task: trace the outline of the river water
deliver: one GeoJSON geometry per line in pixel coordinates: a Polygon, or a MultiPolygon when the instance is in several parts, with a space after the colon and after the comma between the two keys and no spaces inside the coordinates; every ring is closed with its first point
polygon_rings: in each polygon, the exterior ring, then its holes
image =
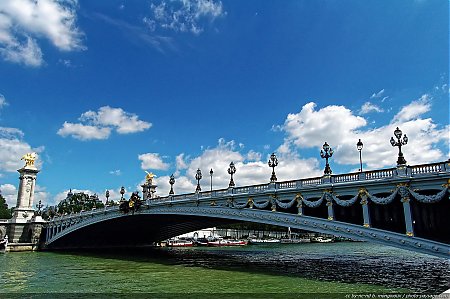
{"type": "Polygon", "coordinates": [[[450,262],[444,259],[368,243],[343,242],[339,243],[272,245],[256,245],[242,247],[214,248],[205,247],[183,248],[156,248],[136,249],[118,252],[105,251],[74,253],[40,252],[8,253],[0,254],[0,298],[20,297],[25,293],[30,293],[29,297],[66,294],[115,294],[148,293],[172,296],[182,296],[209,293],[227,295],[233,297],[238,294],[255,295],[271,298],[310,293],[330,293],[332,298],[346,294],[367,293],[405,293],[438,294],[450,288],[450,262]]]}

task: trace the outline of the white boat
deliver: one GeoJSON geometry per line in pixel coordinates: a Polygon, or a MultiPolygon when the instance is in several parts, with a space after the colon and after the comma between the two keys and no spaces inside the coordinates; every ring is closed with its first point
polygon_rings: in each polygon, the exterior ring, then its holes
{"type": "Polygon", "coordinates": [[[267,244],[265,245],[274,244],[278,244],[282,241],[279,239],[271,238],[267,239],[251,238],[248,240],[248,244],[257,245],[262,245],[267,244]]]}
{"type": "Polygon", "coordinates": [[[3,253],[5,252],[8,244],[8,236],[6,235],[3,240],[0,241],[0,252],[3,253]]]}
{"type": "Polygon", "coordinates": [[[170,239],[168,240],[167,241],[166,246],[171,247],[192,247],[194,244],[194,242],[189,240],[177,239],[170,239]]]}
{"type": "Polygon", "coordinates": [[[232,240],[224,239],[221,239],[213,241],[208,241],[208,246],[218,247],[225,246],[244,246],[248,244],[248,242],[243,240],[232,240]]]}
{"type": "Polygon", "coordinates": [[[320,237],[316,237],[311,239],[312,242],[323,243],[330,243],[335,241],[331,238],[320,237]]]}
{"type": "Polygon", "coordinates": [[[306,243],[310,243],[311,241],[311,239],[307,238],[299,238],[295,237],[293,238],[285,239],[281,239],[280,242],[282,244],[295,244],[306,243]]]}

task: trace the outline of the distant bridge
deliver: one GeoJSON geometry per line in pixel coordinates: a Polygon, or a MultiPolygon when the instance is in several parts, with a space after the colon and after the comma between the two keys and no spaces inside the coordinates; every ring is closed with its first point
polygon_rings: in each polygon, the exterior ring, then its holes
{"type": "Polygon", "coordinates": [[[437,163],[385,169],[255,185],[164,197],[148,200],[142,208],[133,214],[125,214],[119,210],[117,206],[53,218],[47,224],[45,230],[45,245],[47,249],[92,248],[146,245],[192,231],[208,227],[245,221],[275,225],[368,241],[433,255],[446,258],[450,258],[450,204],[449,195],[450,173],[450,161],[437,163]]]}

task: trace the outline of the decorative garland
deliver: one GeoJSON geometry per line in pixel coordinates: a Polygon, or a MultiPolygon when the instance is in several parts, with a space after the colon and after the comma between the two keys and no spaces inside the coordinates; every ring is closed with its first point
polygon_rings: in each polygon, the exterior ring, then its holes
{"type": "Polygon", "coordinates": [[[336,195],[326,192],[328,193],[325,193],[327,197],[332,199],[333,200],[340,206],[344,207],[348,207],[352,205],[356,202],[360,195],[359,193],[355,196],[352,198],[348,200],[343,200],[339,199],[336,195]]]}
{"type": "Polygon", "coordinates": [[[263,200],[265,201],[261,201],[259,202],[253,201],[253,206],[259,209],[263,209],[267,207],[269,205],[270,201],[271,200],[263,200]]]}
{"type": "Polygon", "coordinates": [[[398,187],[392,194],[386,197],[379,197],[369,194],[368,192],[366,193],[369,199],[375,203],[385,205],[391,203],[399,192],[399,191],[398,187]]]}
{"type": "Polygon", "coordinates": [[[325,197],[325,194],[323,194],[319,200],[315,201],[311,201],[303,197],[302,200],[302,201],[306,206],[311,208],[315,208],[319,207],[322,203],[325,197]]]}
{"type": "Polygon", "coordinates": [[[288,202],[284,202],[280,200],[276,199],[275,201],[276,201],[277,206],[283,209],[288,209],[292,207],[297,200],[296,196],[295,198],[291,200],[288,202]]]}
{"type": "MultiPolygon", "coordinates": [[[[279,207],[283,209],[289,209],[297,202],[297,207],[304,205],[311,208],[316,208],[320,206],[324,200],[330,202],[334,201],[338,205],[344,207],[349,207],[356,203],[361,196],[361,192],[350,199],[346,200],[341,200],[336,195],[331,192],[326,191],[318,200],[313,200],[305,198],[299,194],[294,198],[286,202],[275,198],[264,200],[257,202],[252,200],[252,205],[259,209],[263,209],[272,204],[272,207],[279,207]]],[[[402,197],[406,197],[409,195],[418,201],[424,203],[434,203],[443,199],[447,193],[449,188],[447,186],[436,195],[422,195],[405,186],[399,186],[393,193],[386,197],[378,197],[365,191],[365,193],[370,200],[375,203],[385,205],[391,203],[399,193],[402,197]]],[[[231,201],[230,206],[240,209],[245,208],[249,205],[249,202],[237,202],[231,201]]]]}
{"type": "Polygon", "coordinates": [[[424,203],[434,203],[439,201],[442,200],[448,191],[448,187],[445,188],[435,195],[431,195],[427,196],[428,195],[422,195],[413,191],[414,190],[408,189],[408,190],[412,197],[416,199],[418,201],[424,203]]]}
{"type": "Polygon", "coordinates": [[[232,206],[239,209],[243,209],[243,208],[247,207],[248,202],[246,201],[243,203],[241,203],[233,201],[232,204],[232,206]]]}

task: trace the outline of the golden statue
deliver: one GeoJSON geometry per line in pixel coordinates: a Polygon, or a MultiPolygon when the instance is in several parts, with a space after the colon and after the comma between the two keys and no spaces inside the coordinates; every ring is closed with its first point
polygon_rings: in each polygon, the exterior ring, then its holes
{"type": "Polygon", "coordinates": [[[34,166],[34,163],[36,159],[36,153],[32,152],[34,153],[28,153],[23,156],[22,156],[21,160],[24,160],[25,162],[25,167],[28,166],[34,166]]]}
{"type": "Polygon", "coordinates": [[[146,183],[147,183],[151,185],[152,185],[152,181],[155,176],[156,178],[156,175],[152,173],[150,173],[146,171],[145,171],[147,174],[145,178],[146,179],[146,183]]]}

